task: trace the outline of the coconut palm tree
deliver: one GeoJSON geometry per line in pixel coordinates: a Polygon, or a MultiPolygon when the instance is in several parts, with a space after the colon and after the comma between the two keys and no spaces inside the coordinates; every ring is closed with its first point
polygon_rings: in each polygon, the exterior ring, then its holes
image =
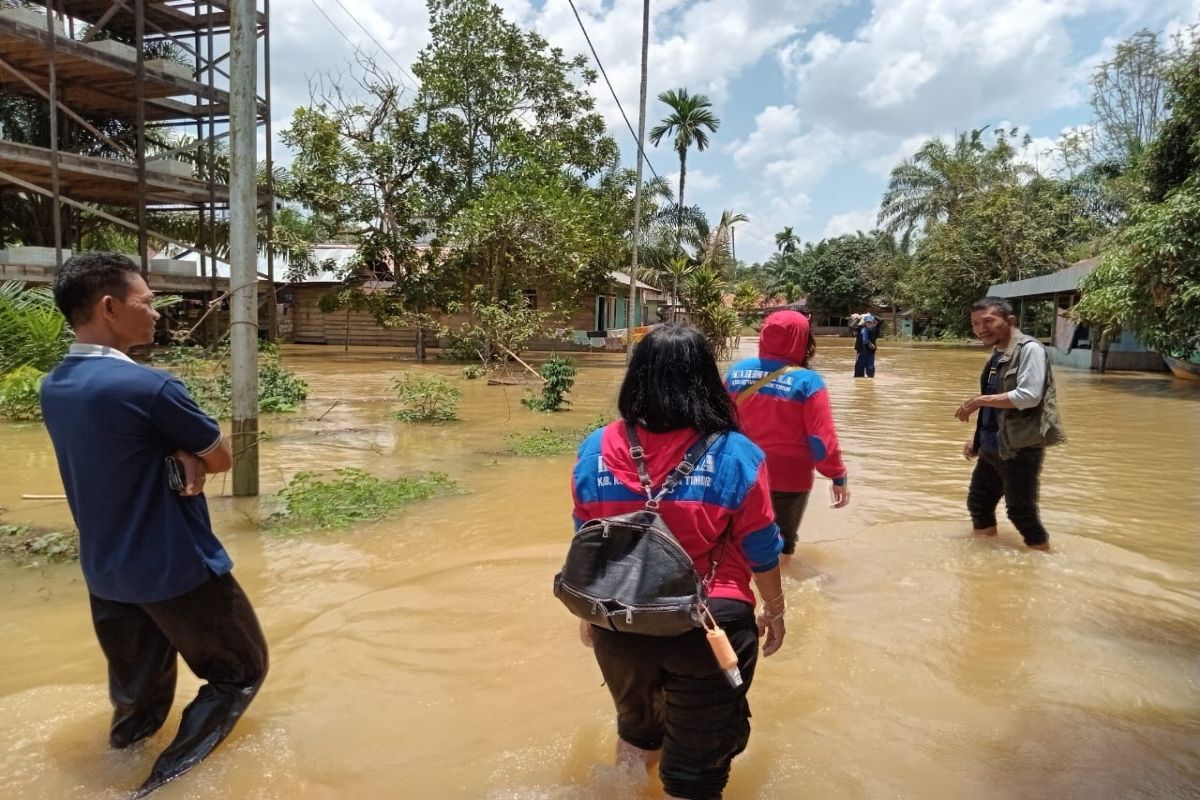
{"type": "Polygon", "coordinates": [[[792,226],[785,226],[782,230],[776,233],[774,237],[777,251],[786,254],[795,253],[800,243],[800,237],[795,234],[792,226]]]}
{"type": "Polygon", "coordinates": [[[680,174],[677,201],[680,211],[677,223],[678,238],[682,239],[683,219],[682,209],[685,202],[686,164],[688,150],[694,145],[699,152],[707,149],[709,142],[708,132],[716,132],[721,122],[711,111],[712,104],[708,97],[702,94],[692,95],[684,88],[665,91],[657,97],[672,110],[660,123],[651,129],[649,138],[656,147],[665,136],[673,137],[673,146],[680,158],[680,174]]]}

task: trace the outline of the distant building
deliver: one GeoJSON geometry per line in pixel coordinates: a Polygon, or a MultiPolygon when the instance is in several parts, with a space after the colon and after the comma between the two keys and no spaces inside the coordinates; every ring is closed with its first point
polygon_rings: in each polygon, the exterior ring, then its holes
{"type": "Polygon", "coordinates": [[[1165,367],[1161,356],[1138,340],[1133,331],[1123,331],[1120,338],[1110,343],[1106,354],[1101,352],[1099,337],[1087,326],[1078,324],[1065,313],[1080,300],[1079,284],[1097,266],[1098,258],[1078,262],[1062,270],[1046,275],[995,285],[989,289],[987,294],[1011,300],[1022,331],[1041,340],[1047,345],[1052,364],[1082,369],[1098,369],[1162,371],[1165,367]]]}

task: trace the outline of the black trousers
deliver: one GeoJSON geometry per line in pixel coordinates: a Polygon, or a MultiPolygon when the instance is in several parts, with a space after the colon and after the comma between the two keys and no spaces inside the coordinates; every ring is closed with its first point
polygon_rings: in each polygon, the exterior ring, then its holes
{"type": "Polygon", "coordinates": [[[728,780],[732,760],[746,748],[750,732],[750,713],[746,695],[753,679],[758,653],[758,635],[751,605],[736,601],[714,600],[709,604],[736,652],[744,685],[732,688],[717,664],[702,628],[672,637],[645,636],[593,628],[593,651],[617,709],[619,738],[643,750],[662,750],[659,772],[667,794],[689,800],[719,800],[728,780]]]}
{"type": "Polygon", "coordinates": [[[1013,459],[1002,460],[997,451],[985,448],[980,450],[968,492],[967,505],[975,529],[991,528],[996,525],[995,511],[1001,496],[1005,499],[1008,517],[1021,534],[1026,544],[1031,546],[1043,544],[1048,541],[1048,534],[1040,522],[1038,504],[1040,475],[1044,458],[1044,448],[1032,447],[1019,450],[1013,459]]]}
{"type": "Polygon", "coordinates": [[[805,511],[809,496],[809,492],[793,492],[771,491],[771,498],[773,511],[784,541],[783,554],[794,554],[798,539],[798,530],[805,511]]]}
{"type": "Polygon", "coordinates": [[[109,692],[114,710],[110,730],[110,744],[117,748],[124,748],[156,732],[164,723],[174,698],[177,670],[177,655],[181,655],[194,674],[207,682],[183,712],[177,736],[159,756],[137,796],[142,796],[197,765],[225,738],[260,688],[268,668],[267,646],[251,604],[231,573],[211,580],[185,595],[164,601],[141,604],[123,603],[90,596],[94,628],[108,664],[109,692]]]}

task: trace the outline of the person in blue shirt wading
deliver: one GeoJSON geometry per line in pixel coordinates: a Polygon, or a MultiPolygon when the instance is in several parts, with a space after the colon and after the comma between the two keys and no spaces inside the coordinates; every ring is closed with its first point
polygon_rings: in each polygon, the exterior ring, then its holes
{"type": "Polygon", "coordinates": [[[860,318],[855,334],[855,350],[857,354],[854,370],[854,377],[858,378],[862,377],[875,378],[875,360],[878,340],[880,333],[878,325],[878,319],[868,312],[860,318]]]}
{"type": "Polygon", "coordinates": [[[113,709],[109,739],[114,748],[125,748],[155,733],[163,725],[174,698],[178,654],[205,684],[183,712],[177,735],[158,758],[136,797],[143,796],[198,764],[225,738],[260,688],[268,667],[267,646],[250,602],[231,574],[232,561],[213,533],[203,490],[206,474],[229,470],[232,453],[216,422],[199,409],[181,382],[165,372],[136,364],[126,355],[132,347],[152,343],[158,314],[152,306],[153,294],[130,259],[115,253],[85,253],[69,259],[59,271],[54,289],[56,303],[75,331],[75,341],[64,360],[47,375],[41,387],[41,403],[68,500],[80,537],[80,554],[96,634],[108,664],[109,691],[113,709]],[[171,456],[182,469],[182,482],[173,486],[171,456]]]}

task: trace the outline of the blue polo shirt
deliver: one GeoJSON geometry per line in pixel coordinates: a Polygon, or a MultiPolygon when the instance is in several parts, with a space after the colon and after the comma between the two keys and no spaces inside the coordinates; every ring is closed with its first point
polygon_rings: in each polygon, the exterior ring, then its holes
{"type": "Polygon", "coordinates": [[[41,406],[55,450],[68,501],[80,536],[81,567],[90,592],[100,598],[127,603],[148,603],[177,597],[232,569],[232,562],[214,534],[204,496],[184,497],[170,487],[165,459],[178,449],[205,456],[222,442],[219,425],[196,405],[181,382],[168,373],[137,364],[118,351],[94,345],[75,344],[66,358],[47,375],[41,386],[41,406]]]}

